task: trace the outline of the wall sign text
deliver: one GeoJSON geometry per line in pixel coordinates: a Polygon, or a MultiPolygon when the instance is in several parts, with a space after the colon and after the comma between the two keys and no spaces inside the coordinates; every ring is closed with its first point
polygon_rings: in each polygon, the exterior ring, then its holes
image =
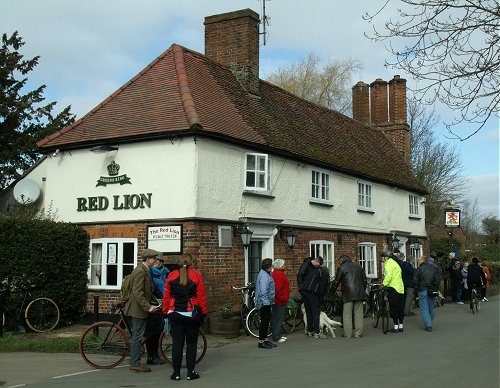
{"type": "Polygon", "coordinates": [[[111,207],[112,210],[131,210],[147,208],[151,208],[152,193],[143,193],[137,194],[114,195],[111,199],[105,196],[85,197],[77,197],[77,212],[96,211],[104,211],[111,207]]]}

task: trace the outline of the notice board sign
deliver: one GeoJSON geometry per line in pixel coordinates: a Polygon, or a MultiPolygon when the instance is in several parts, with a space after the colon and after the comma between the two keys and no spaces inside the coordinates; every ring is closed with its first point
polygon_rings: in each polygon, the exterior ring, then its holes
{"type": "Polygon", "coordinates": [[[147,247],[167,254],[182,254],[182,225],[169,225],[167,226],[160,226],[148,227],[147,236],[147,247]]]}

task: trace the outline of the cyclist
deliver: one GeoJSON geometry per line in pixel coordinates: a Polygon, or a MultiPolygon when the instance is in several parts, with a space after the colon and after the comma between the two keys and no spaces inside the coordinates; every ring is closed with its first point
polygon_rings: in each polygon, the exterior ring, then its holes
{"type": "Polygon", "coordinates": [[[472,303],[472,289],[474,288],[478,289],[479,295],[480,296],[482,291],[482,287],[486,282],[486,276],[480,264],[479,266],[479,260],[476,256],[472,258],[472,263],[468,265],[467,272],[468,270],[467,283],[470,303],[470,307],[473,308],[472,303]]]}

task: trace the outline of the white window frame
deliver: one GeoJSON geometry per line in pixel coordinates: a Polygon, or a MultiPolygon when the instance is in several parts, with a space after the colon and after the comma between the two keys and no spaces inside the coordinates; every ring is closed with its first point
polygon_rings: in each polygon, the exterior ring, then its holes
{"type": "Polygon", "coordinates": [[[363,242],[358,244],[359,264],[364,268],[367,278],[374,279],[378,277],[377,258],[376,251],[376,244],[369,242],[363,242]]]}
{"type": "Polygon", "coordinates": [[[419,199],[418,195],[413,194],[409,194],[409,213],[410,217],[420,217],[419,212],[419,199]]]}
{"type": "Polygon", "coordinates": [[[331,203],[330,193],[331,191],[331,175],[329,171],[315,168],[311,168],[311,201],[318,202],[327,203],[331,203]]]}
{"type": "Polygon", "coordinates": [[[90,240],[90,252],[88,273],[88,288],[95,290],[120,290],[122,281],[124,276],[124,266],[132,267],[132,271],[137,266],[138,242],[136,238],[105,238],[101,239],[94,239],[90,240]],[[123,245],[126,243],[132,243],[134,246],[133,259],[133,263],[123,263],[123,245]],[[105,284],[107,277],[108,266],[115,265],[117,266],[117,285],[111,285],[105,284]],[[116,257],[107,257],[110,252],[108,246],[117,244],[116,257]],[[96,248],[99,244],[103,249],[99,253],[96,248]],[[94,259],[94,253],[98,253],[100,256],[94,259]],[[96,262],[97,259],[100,263],[96,262]]]}
{"type": "Polygon", "coordinates": [[[420,244],[415,243],[410,245],[410,256],[412,256],[414,261],[412,264],[415,267],[413,268],[417,268],[418,266],[418,260],[421,255],[422,257],[423,252],[422,248],[424,247],[420,244]]]}
{"type": "Polygon", "coordinates": [[[373,186],[370,182],[364,181],[358,181],[358,209],[363,210],[367,210],[372,211],[372,198],[373,186]]]}
{"type": "Polygon", "coordinates": [[[309,251],[311,257],[316,257],[321,256],[323,259],[323,266],[327,267],[330,273],[330,277],[333,277],[335,274],[334,251],[334,242],[326,240],[311,240],[309,243],[309,251]]]}
{"type": "Polygon", "coordinates": [[[245,153],[245,167],[244,184],[245,190],[251,191],[270,192],[270,159],[268,154],[254,153],[245,153]],[[254,174],[254,180],[253,185],[247,185],[247,176],[249,173],[254,174]],[[253,169],[249,169],[249,157],[255,157],[255,165],[253,169]],[[259,160],[261,160],[264,159],[264,165],[265,165],[263,170],[259,168],[259,160]],[[259,177],[263,177],[264,181],[264,185],[259,185],[260,181],[259,177]]]}

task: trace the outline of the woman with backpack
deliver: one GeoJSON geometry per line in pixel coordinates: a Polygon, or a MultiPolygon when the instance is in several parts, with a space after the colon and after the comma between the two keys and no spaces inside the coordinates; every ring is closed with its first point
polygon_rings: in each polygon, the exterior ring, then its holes
{"type": "Polygon", "coordinates": [[[169,318],[172,338],[172,359],[173,373],[170,378],[175,381],[180,380],[180,372],[183,355],[184,344],[186,344],[186,362],[188,370],[187,375],[187,380],[194,380],[200,377],[198,373],[194,370],[196,358],[196,354],[199,328],[203,320],[199,321],[193,318],[193,313],[197,308],[201,308],[202,317],[207,316],[206,297],[204,285],[201,274],[196,270],[192,268],[193,259],[191,254],[184,253],[179,260],[179,269],[169,273],[165,286],[163,297],[163,306],[162,311],[164,316],[169,318]]]}

